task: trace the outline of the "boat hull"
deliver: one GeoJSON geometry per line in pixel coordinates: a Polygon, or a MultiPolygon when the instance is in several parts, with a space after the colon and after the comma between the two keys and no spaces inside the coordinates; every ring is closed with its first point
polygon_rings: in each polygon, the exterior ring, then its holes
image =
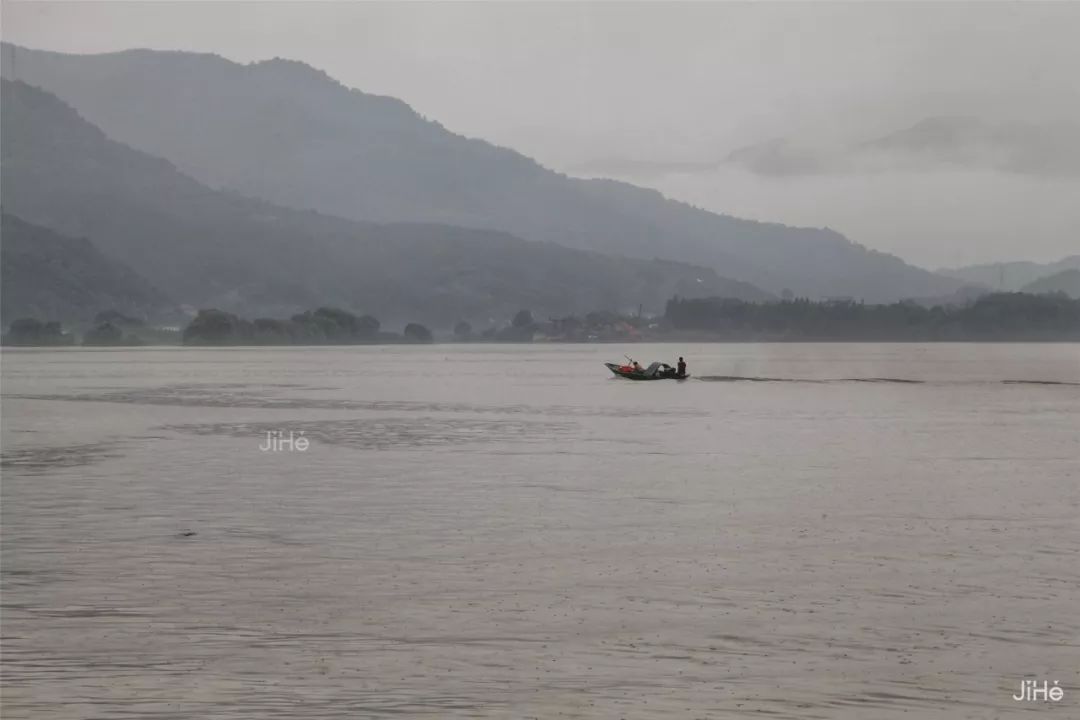
{"type": "Polygon", "coordinates": [[[680,375],[674,374],[664,374],[658,373],[654,375],[650,376],[642,372],[637,372],[624,366],[613,363],[604,363],[605,366],[617,377],[629,380],[640,381],[650,381],[670,379],[681,380],[688,378],[689,374],[680,375]]]}

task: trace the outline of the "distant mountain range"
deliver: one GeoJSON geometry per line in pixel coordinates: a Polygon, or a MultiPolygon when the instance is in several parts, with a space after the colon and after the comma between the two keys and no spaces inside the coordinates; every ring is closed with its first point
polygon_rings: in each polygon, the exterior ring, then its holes
{"type": "Polygon", "coordinates": [[[942,275],[955,278],[968,283],[978,284],[994,290],[1019,291],[1041,279],[1071,269],[1080,269],[1080,255],[1072,255],[1055,262],[1043,264],[1025,261],[983,264],[950,268],[941,268],[937,272],[942,275]]]}
{"type": "MultiPolygon", "coordinates": [[[[65,55],[2,45],[3,74],[53,92],[115,140],[173,163],[179,171],[204,184],[300,211],[312,210],[361,222],[426,223],[492,230],[536,241],[583,250],[650,260],[659,257],[700,266],[778,294],[785,289],[806,297],[848,296],[873,302],[950,294],[963,284],[907,264],[895,256],[869,250],[828,229],[795,228],[719,215],[664,198],[657,192],[614,181],[577,179],[556,173],[511,150],[460,136],[418,115],[402,101],[348,89],[327,75],[301,63],[278,59],[243,66],[212,55],[141,50],[90,56],[65,55]]],[[[279,288],[297,284],[290,274],[266,270],[279,288]]],[[[228,284],[205,277],[198,282],[225,292],[228,284]]],[[[133,267],[147,267],[148,258],[131,258],[133,267]]],[[[205,227],[204,217],[185,220],[205,227]]],[[[188,245],[201,242],[185,235],[188,245]]],[[[350,233],[337,224],[339,236],[350,233]]],[[[472,231],[456,230],[458,238],[472,231]]]]}
{"type": "MultiPolygon", "coordinates": [[[[100,252],[130,268],[160,291],[157,297],[145,288],[146,302],[166,296],[193,308],[215,307],[251,315],[286,316],[301,309],[330,304],[375,315],[385,322],[422,321],[443,328],[462,318],[482,323],[528,308],[540,317],[596,309],[661,309],[672,294],[694,297],[715,294],[754,300],[772,297],[750,284],[719,278],[714,270],[681,263],[607,256],[544,243],[525,241],[505,233],[431,224],[374,225],[288,208],[206,186],[179,172],[172,164],[112,140],[53,95],[23,83],[1,81],[3,210],[30,222],[73,237],[89,238],[100,252]]],[[[39,290],[54,298],[75,298],[52,270],[65,263],[78,276],[90,263],[88,246],[68,247],[69,256],[51,264],[22,262],[11,269],[23,268],[9,299],[7,237],[5,225],[5,304],[69,318],[93,313],[73,302],[64,314],[58,300],[50,304],[34,300],[39,290]]],[[[66,246],[54,236],[40,233],[32,238],[51,244],[59,255],[66,246]]]]}

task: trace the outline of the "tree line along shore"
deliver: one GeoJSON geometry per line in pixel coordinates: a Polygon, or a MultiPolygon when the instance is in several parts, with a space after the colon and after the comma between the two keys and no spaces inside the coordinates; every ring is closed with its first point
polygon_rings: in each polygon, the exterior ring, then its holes
{"type": "Polygon", "coordinates": [[[201,310],[184,328],[162,328],[112,310],[100,313],[80,336],[54,320],[23,318],[12,321],[2,340],[5,346],[81,346],[110,347],[147,345],[236,346],[423,344],[435,342],[545,342],[782,341],[1080,341],[1080,302],[1063,294],[991,293],[962,306],[938,305],[928,307],[912,302],[869,304],[848,300],[815,301],[795,299],[772,302],[749,302],[727,298],[669,299],[663,315],[651,316],[603,311],[538,320],[525,308],[504,323],[478,330],[465,320],[439,334],[419,323],[407,323],[400,333],[385,330],[377,318],[324,306],[283,319],[257,318],[250,320],[216,309],[201,310]]]}

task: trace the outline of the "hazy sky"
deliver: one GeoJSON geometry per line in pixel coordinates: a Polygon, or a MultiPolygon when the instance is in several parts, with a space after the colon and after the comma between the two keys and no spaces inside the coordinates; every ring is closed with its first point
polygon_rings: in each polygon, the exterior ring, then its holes
{"type": "Polygon", "coordinates": [[[206,51],[244,62],[278,56],[307,61],[354,88],[403,98],[419,112],[457,132],[514,147],[559,170],[620,175],[713,210],[761,219],[833,227],[862,243],[928,266],[1008,259],[1050,260],[1080,250],[1080,2],[1042,3],[557,4],[170,2],[3,2],[3,39],[28,46],[72,52],[99,52],[134,47],[206,51]],[[948,156],[894,157],[870,166],[851,160],[854,147],[942,115],[972,117],[981,125],[973,145],[948,156]],[[731,151],[780,138],[799,152],[831,156],[827,171],[772,173],[726,160],[731,151]]]}

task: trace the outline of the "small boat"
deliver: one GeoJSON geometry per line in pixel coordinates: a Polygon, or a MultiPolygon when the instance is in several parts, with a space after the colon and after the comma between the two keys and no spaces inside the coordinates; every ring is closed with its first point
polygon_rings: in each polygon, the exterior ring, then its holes
{"type": "Polygon", "coordinates": [[[689,374],[678,374],[675,369],[658,362],[654,362],[644,369],[636,369],[632,364],[622,365],[611,363],[603,363],[615,376],[631,380],[650,380],[673,379],[680,380],[688,378],[689,374]]]}

